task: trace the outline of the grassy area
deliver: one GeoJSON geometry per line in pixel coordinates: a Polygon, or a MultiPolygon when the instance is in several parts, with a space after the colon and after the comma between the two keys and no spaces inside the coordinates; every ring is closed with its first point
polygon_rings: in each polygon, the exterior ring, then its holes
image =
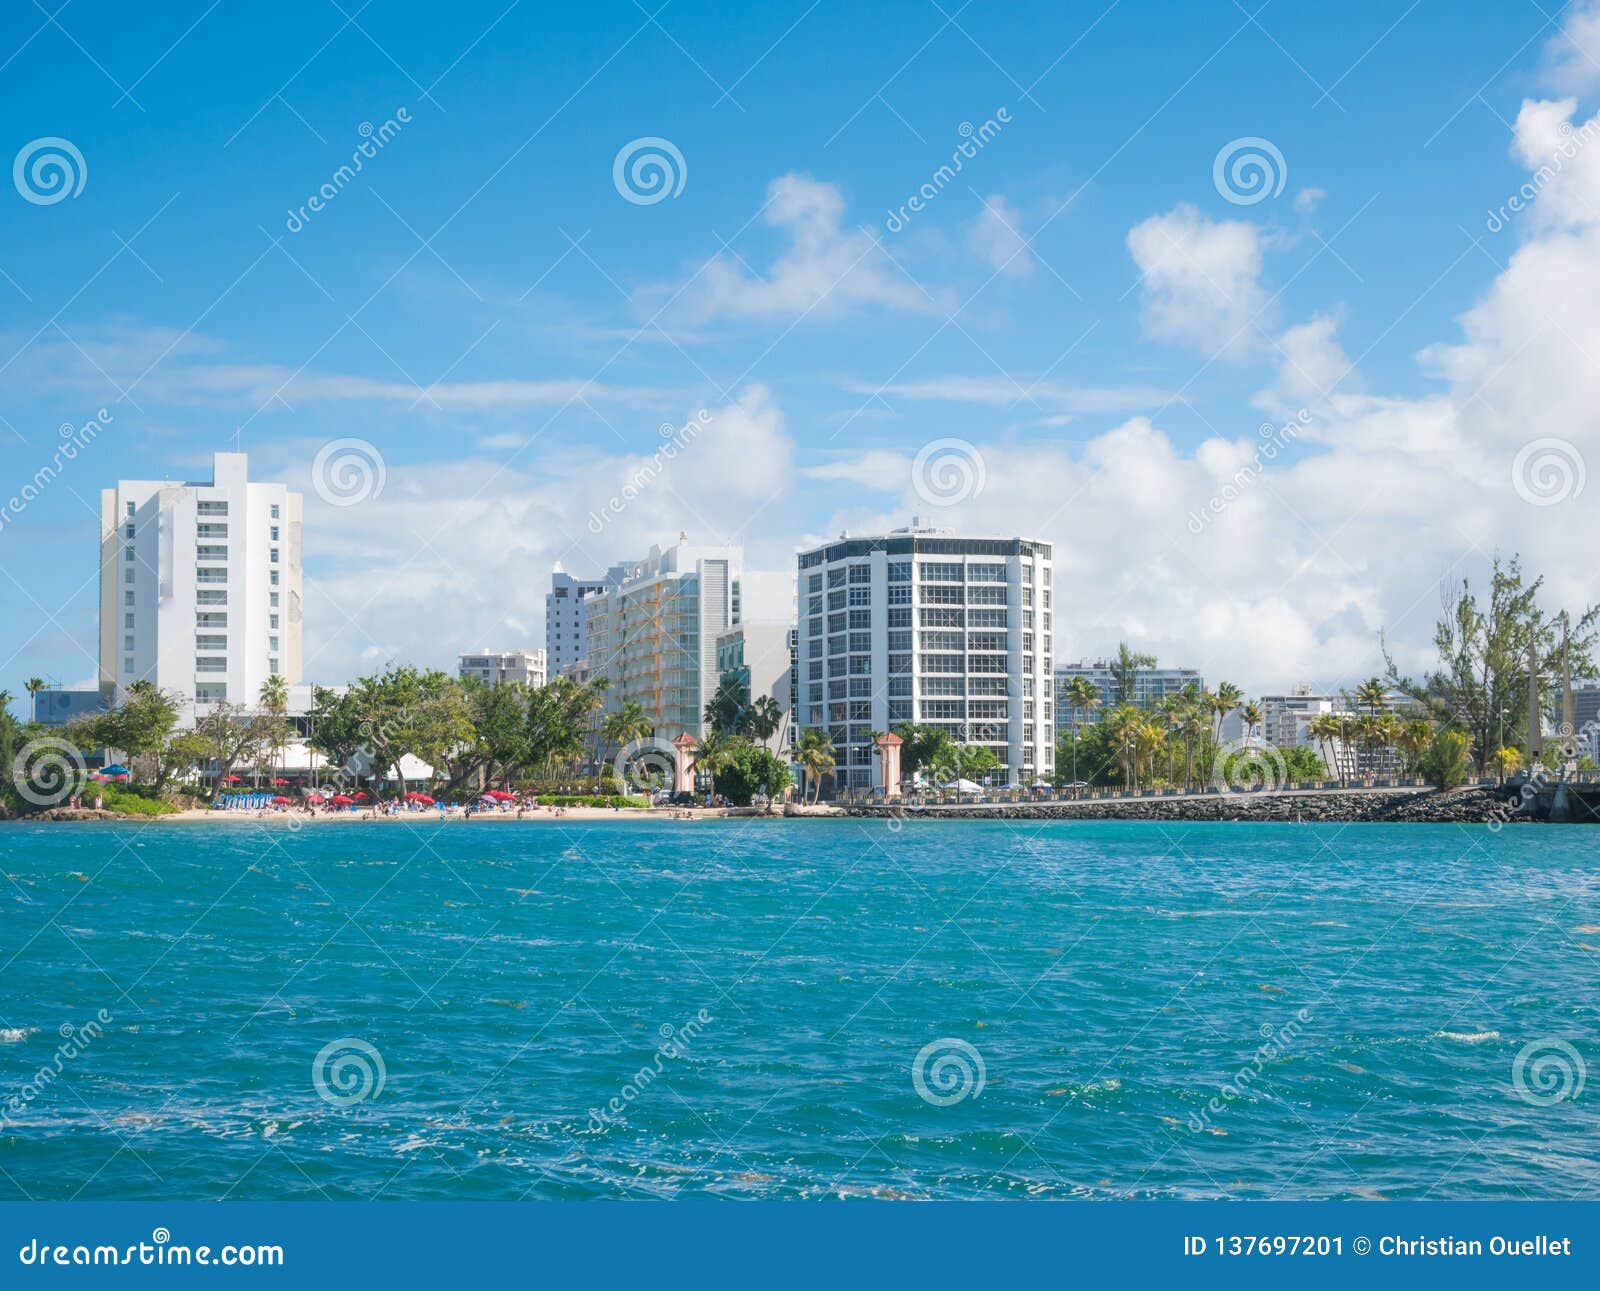
{"type": "Polygon", "coordinates": [[[113,784],[93,785],[85,792],[84,801],[91,805],[97,795],[102,799],[104,809],[121,814],[136,816],[159,816],[176,813],[180,808],[165,800],[145,795],[124,787],[113,784]]]}

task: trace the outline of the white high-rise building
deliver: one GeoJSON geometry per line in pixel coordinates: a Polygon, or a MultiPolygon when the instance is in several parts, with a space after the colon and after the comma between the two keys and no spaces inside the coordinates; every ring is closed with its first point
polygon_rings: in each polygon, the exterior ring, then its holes
{"type": "Polygon", "coordinates": [[[691,546],[681,533],[677,545],[664,551],[654,546],[645,559],[625,568],[617,585],[585,599],[587,662],[590,680],[607,677],[606,712],[615,711],[628,701],[640,703],[662,738],[671,739],[684,732],[698,736],[704,733],[703,711],[719,683],[717,644],[720,637],[740,620],[738,587],[743,553],[737,548],[691,546]]]}
{"type": "Polygon", "coordinates": [[[1019,537],[958,536],[923,527],[914,520],[911,527],[875,537],[844,537],[798,556],[797,725],[825,729],[834,741],[839,784],[852,788],[883,787],[871,735],[907,721],[942,727],[959,743],[990,746],[1000,766],[995,778],[1000,785],[1048,779],[1054,766],[1051,545],[1019,537]]]}
{"type": "Polygon", "coordinates": [[[211,482],[125,480],[101,492],[100,680],[120,698],[131,681],[144,680],[180,694],[198,708],[221,701],[253,706],[267,677],[278,674],[293,687],[300,682],[302,665],[302,495],[279,484],[249,483],[245,453],[215,453],[211,482]]]}
{"type": "Polygon", "coordinates": [[[580,579],[566,572],[559,561],[552,570],[551,590],[546,597],[546,656],[550,675],[564,674],[573,665],[585,660],[588,652],[583,601],[620,584],[626,565],[613,565],[602,578],[580,579]]]}
{"type": "MultiPolygon", "coordinates": [[[[1086,678],[1096,688],[1098,712],[1117,703],[1117,681],[1114,660],[1099,659],[1061,665],[1054,673],[1058,719],[1065,724],[1086,724],[1094,721],[1094,714],[1079,709],[1067,702],[1064,693],[1069,682],[1075,678],[1086,678]]],[[[1131,705],[1141,708],[1155,707],[1166,697],[1180,694],[1191,685],[1203,690],[1205,680],[1197,669],[1184,668],[1140,667],[1134,671],[1131,705]]]]}
{"type": "Polygon", "coordinates": [[[458,675],[464,679],[470,677],[492,684],[507,682],[519,683],[536,688],[546,685],[546,656],[543,650],[504,652],[485,651],[460,654],[458,660],[458,675]]]}

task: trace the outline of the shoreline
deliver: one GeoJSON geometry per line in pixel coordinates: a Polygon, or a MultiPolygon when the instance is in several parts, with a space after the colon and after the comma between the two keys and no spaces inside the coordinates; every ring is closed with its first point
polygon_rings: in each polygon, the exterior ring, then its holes
{"type": "Polygon", "coordinates": [[[317,814],[265,810],[244,812],[190,809],[159,816],[134,816],[90,809],[56,808],[36,815],[12,818],[14,823],[108,823],[245,824],[291,828],[358,823],[570,823],[615,820],[694,822],[708,820],[873,819],[943,821],[1124,821],[1158,823],[1391,823],[1505,825],[1550,823],[1524,811],[1517,795],[1500,789],[1475,786],[1453,790],[1413,789],[1357,789],[1168,797],[1158,796],[1029,803],[912,805],[892,804],[790,804],[779,812],[763,808],[637,808],[571,807],[555,809],[440,815],[426,811],[381,815],[364,811],[317,814]]]}

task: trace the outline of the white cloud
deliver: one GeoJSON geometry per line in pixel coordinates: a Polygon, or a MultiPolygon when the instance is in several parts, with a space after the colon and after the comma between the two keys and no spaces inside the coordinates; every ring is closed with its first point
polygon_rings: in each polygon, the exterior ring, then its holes
{"type": "Polygon", "coordinates": [[[723,320],[762,320],[836,316],[860,307],[927,313],[939,308],[943,293],[921,287],[889,259],[871,230],[844,225],[844,198],[837,187],[803,174],[790,173],[771,181],[763,214],[764,222],[787,237],[789,245],[764,273],[748,268],[742,253],[722,252],[708,260],[687,282],[675,287],[654,287],[640,294],[639,305],[650,315],[662,310],[669,320],[692,326],[723,320]]]}
{"type": "Polygon", "coordinates": [[[1141,274],[1141,320],[1146,336],[1191,346],[1205,352],[1237,356],[1256,345],[1268,299],[1261,285],[1262,239],[1257,226],[1236,220],[1211,221],[1190,203],[1181,203],[1167,214],[1150,217],[1130,230],[1126,244],[1141,274]]]}
{"type": "Polygon", "coordinates": [[[946,376],[914,381],[896,381],[884,386],[862,381],[846,381],[842,387],[853,393],[891,399],[968,403],[1005,408],[1028,401],[1043,407],[1084,414],[1125,412],[1166,404],[1172,397],[1168,392],[1148,386],[1079,386],[1052,379],[1040,379],[1024,374],[997,374],[984,377],[946,376]]]}
{"type": "Polygon", "coordinates": [[[457,411],[486,411],[560,406],[578,399],[642,406],[658,403],[672,394],[659,389],[606,384],[578,378],[493,380],[472,382],[412,383],[272,364],[226,362],[226,345],[218,339],[163,327],[79,329],[71,339],[31,344],[0,375],[0,383],[30,390],[68,391],[99,403],[114,403],[125,390],[134,401],[178,406],[280,408],[309,404],[363,402],[457,411]]]}
{"type": "MultiPolygon", "coordinates": [[[[1539,438],[1561,441],[1560,454],[1600,469],[1600,212],[1572,205],[1556,224],[1538,228],[1460,321],[1460,339],[1424,350],[1422,362],[1447,388],[1428,397],[1406,398],[1353,392],[1336,336],[1336,315],[1320,315],[1277,338],[1288,355],[1274,398],[1284,398],[1301,379],[1312,422],[1286,438],[1279,423],[1259,434],[1252,418],[1185,453],[1147,419],[1134,418],[1082,446],[982,444],[986,488],[958,506],[930,510],[933,522],[949,529],[1028,534],[1054,543],[1056,660],[1105,652],[1123,638],[1173,664],[1197,665],[1211,681],[1231,679],[1256,692],[1300,682],[1347,684],[1382,669],[1377,633],[1385,630],[1401,667],[1414,672],[1431,665],[1440,582],[1482,573],[1492,551],[1520,552],[1531,570],[1546,574],[1545,605],[1574,607],[1600,600],[1600,571],[1581,555],[1594,512],[1593,486],[1552,506],[1534,506],[1520,496],[1512,473],[1520,449],[1539,438]]],[[[1575,155],[1567,176],[1576,189],[1595,181],[1598,147],[1575,155]]],[[[876,517],[877,509],[840,510],[830,528],[862,529],[876,517]]],[[[890,512],[897,521],[931,508],[907,486],[890,512]]],[[[1533,104],[1523,122],[1565,118],[1533,104]]],[[[1232,261],[1248,273],[1255,259],[1244,251],[1232,261]]]]}
{"type": "Polygon", "coordinates": [[[1288,402],[1299,404],[1316,404],[1326,401],[1346,382],[1352,365],[1336,339],[1338,320],[1330,315],[1319,315],[1308,322],[1289,328],[1277,338],[1276,347],[1281,362],[1277,390],[1288,402]]]}
{"type": "Polygon", "coordinates": [[[1326,196],[1325,190],[1317,187],[1306,187],[1299,190],[1294,199],[1293,205],[1296,212],[1303,215],[1311,215],[1317,207],[1326,196]]]}
{"type": "Polygon", "coordinates": [[[1004,196],[995,195],[984,199],[983,210],[967,229],[967,244],[970,250],[992,270],[1014,278],[1027,278],[1034,270],[1034,260],[1028,249],[1020,215],[1004,196]]]}
{"type": "Polygon", "coordinates": [[[466,457],[415,465],[390,462],[382,494],[354,506],[334,507],[321,501],[307,472],[310,454],[295,453],[296,467],[281,476],[306,496],[306,678],[327,683],[393,658],[446,667],[462,649],[540,647],[548,572],[558,559],[569,569],[595,572],[687,533],[691,543],[746,546],[755,614],[781,607],[783,579],[793,579],[792,562],[781,544],[746,541],[753,528],[775,528],[792,478],[791,441],[767,390],[755,386],[730,405],[713,410],[709,423],[669,458],[650,450],[628,456],[466,457]]]}
{"type": "Polygon", "coordinates": [[[837,460],[820,465],[803,468],[802,475],[813,479],[850,482],[866,488],[894,492],[902,490],[910,478],[911,459],[901,454],[879,450],[874,450],[853,458],[837,460]]]}
{"type": "Polygon", "coordinates": [[[1562,93],[1585,94],[1600,87],[1600,0],[1591,0],[1586,4],[1574,4],[1568,13],[1560,33],[1549,41],[1545,48],[1546,72],[1551,85],[1562,93]]]}

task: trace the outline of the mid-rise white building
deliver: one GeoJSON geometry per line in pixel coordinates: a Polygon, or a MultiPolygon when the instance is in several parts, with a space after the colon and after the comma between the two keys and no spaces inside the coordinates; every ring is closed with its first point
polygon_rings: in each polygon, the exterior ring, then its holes
{"type": "Polygon", "coordinates": [[[1028,784],[1051,775],[1054,763],[1051,546],[1027,538],[960,536],[922,527],[914,520],[912,526],[883,535],[842,538],[798,555],[800,614],[797,641],[798,725],[825,729],[834,741],[838,784],[851,788],[882,787],[871,734],[909,721],[944,728],[958,743],[988,745],[999,763],[998,784],[1028,784]]]}
{"type": "Polygon", "coordinates": [[[141,679],[181,694],[197,708],[221,701],[254,706],[267,677],[282,676],[292,687],[300,683],[302,663],[302,495],[281,485],[248,482],[246,454],[218,452],[210,482],[127,480],[101,492],[100,681],[120,701],[128,684],[141,679]]]}
{"type": "Polygon", "coordinates": [[[513,682],[537,688],[546,684],[546,655],[543,649],[504,652],[484,651],[460,654],[458,658],[458,675],[464,679],[471,677],[490,684],[513,682]]]}
{"type": "MultiPolygon", "coordinates": [[[[1075,677],[1087,678],[1096,690],[1099,710],[1117,703],[1117,680],[1114,661],[1102,659],[1061,665],[1054,674],[1058,720],[1065,724],[1085,724],[1094,720],[1094,715],[1069,704],[1064,697],[1065,686],[1075,677]]],[[[1180,694],[1189,686],[1204,688],[1204,679],[1198,670],[1187,668],[1140,667],[1133,673],[1133,692],[1128,701],[1135,707],[1154,707],[1169,696],[1180,694]]]]}
{"type": "Polygon", "coordinates": [[[793,678],[795,629],[787,623],[745,622],[726,630],[717,640],[717,670],[721,681],[731,680],[740,687],[744,703],[752,703],[763,696],[772,698],[785,715],[783,723],[768,744],[775,750],[792,744],[794,723],[790,720],[794,704],[793,678]]]}
{"type": "Polygon", "coordinates": [[[649,716],[659,736],[670,739],[683,732],[698,736],[704,733],[703,710],[718,685],[717,641],[739,618],[739,580],[743,553],[737,548],[692,546],[682,533],[676,546],[663,550],[655,546],[643,560],[622,568],[618,584],[585,599],[585,645],[589,679],[607,678],[606,711],[613,712],[629,701],[638,703],[649,716]]]}

